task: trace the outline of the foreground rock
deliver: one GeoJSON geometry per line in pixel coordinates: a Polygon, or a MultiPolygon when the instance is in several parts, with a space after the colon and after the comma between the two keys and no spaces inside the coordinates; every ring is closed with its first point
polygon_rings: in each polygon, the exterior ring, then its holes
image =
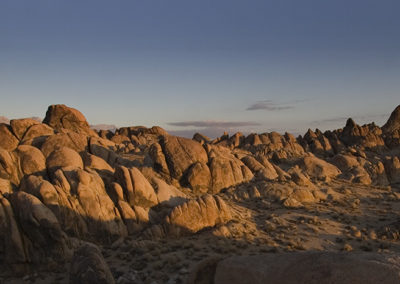
{"type": "Polygon", "coordinates": [[[94,284],[114,284],[115,282],[110,270],[102,255],[100,250],[97,246],[90,244],[85,244],[77,250],[74,254],[70,270],[70,284],[79,284],[83,283],[94,284]]]}
{"type": "Polygon", "coordinates": [[[215,269],[211,269],[204,271],[198,271],[190,283],[207,283],[222,284],[226,283],[235,284],[242,284],[246,283],[259,284],[269,283],[274,284],[295,284],[299,283],[318,284],[338,283],[347,284],[369,284],[380,283],[384,284],[395,283],[400,283],[400,256],[396,255],[384,255],[369,253],[356,253],[352,254],[346,253],[318,252],[305,252],[307,253],[275,254],[252,256],[240,256],[228,258],[213,265],[215,269]],[[201,274],[209,272],[208,280],[200,282],[201,274]]]}

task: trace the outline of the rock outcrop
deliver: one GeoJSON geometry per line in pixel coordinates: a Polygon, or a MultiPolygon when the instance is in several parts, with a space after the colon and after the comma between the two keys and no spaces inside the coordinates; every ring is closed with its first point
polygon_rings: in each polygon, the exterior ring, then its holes
{"type": "Polygon", "coordinates": [[[178,237],[183,235],[195,233],[205,228],[212,227],[220,224],[224,224],[232,218],[230,210],[226,203],[218,196],[206,195],[194,200],[190,200],[183,204],[174,208],[161,225],[155,225],[147,231],[147,234],[153,238],[159,238],[163,236],[169,236],[178,237]]]}
{"type": "Polygon", "coordinates": [[[324,252],[309,252],[311,253],[274,254],[254,256],[231,257],[221,261],[215,261],[213,270],[200,270],[194,275],[191,283],[195,284],[200,283],[213,283],[218,284],[229,283],[233,284],[252,283],[256,284],[267,283],[275,284],[314,283],[343,283],[347,284],[366,283],[398,283],[400,279],[399,273],[400,269],[398,256],[362,253],[352,254],[324,252]],[[200,282],[199,280],[206,277],[199,275],[202,273],[208,273],[212,275],[209,282],[200,282]]]}
{"type": "Polygon", "coordinates": [[[44,118],[43,123],[47,124],[51,127],[60,132],[66,132],[70,131],[74,132],[88,135],[93,136],[98,136],[90,127],[83,114],[77,110],[73,108],[68,107],[64,105],[51,105],[48,109],[44,118]]]}
{"type": "Polygon", "coordinates": [[[110,270],[101,253],[100,249],[96,246],[92,244],[83,244],[79,249],[75,251],[71,264],[70,271],[70,275],[69,284],[79,284],[83,283],[94,284],[114,284],[115,282],[110,270]]]}

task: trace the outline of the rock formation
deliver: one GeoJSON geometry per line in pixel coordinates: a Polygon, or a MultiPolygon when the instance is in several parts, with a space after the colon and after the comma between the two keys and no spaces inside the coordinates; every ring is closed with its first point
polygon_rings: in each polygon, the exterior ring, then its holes
{"type": "Polygon", "coordinates": [[[52,283],[178,283],[191,279],[192,283],[264,283],[266,279],[280,283],[306,282],[331,283],[335,282],[348,283],[399,283],[397,261],[400,236],[397,204],[400,199],[400,105],[382,128],[374,124],[359,125],[349,118],[344,128],[330,131],[311,130],[296,138],[288,132],[282,135],[276,132],[245,135],[238,133],[231,136],[227,133],[213,140],[198,133],[191,139],[173,136],[160,127],[147,128],[142,126],[125,127],[112,131],[91,129],[82,112],[64,105],[49,106],[43,123],[34,119],[16,119],[0,124],[0,264],[2,268],[0,282],[45,281],[52,283]],[[289,253],[296,250],[323,251],[318,253],[289,253]]]}

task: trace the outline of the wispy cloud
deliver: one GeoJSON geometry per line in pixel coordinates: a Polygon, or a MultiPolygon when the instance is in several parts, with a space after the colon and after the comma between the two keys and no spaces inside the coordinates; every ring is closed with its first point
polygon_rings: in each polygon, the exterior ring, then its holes
{"type": "Polygon", "coordinates": [[[379,121],[387,119],[389,116],[389,114],[379,114],[375,115],[371,115],[353,116],[343,117],[345,116],[340,117],[336,117],[311,121],[311,124],[316,125],[332,124],[341,123],[345,124],[348,118],[352,117],[356,122],[357,124],[357,121],[361,121],[361,123],[370,122],[377,120],[379,121]]]}
{"type": "Polygon", "coordinates": [[[194,133],[199,132],[211,138],[215,138],[221,136],[225,131],[231,134],[238,132],[247,133],[254,132],[254,129],[252,127],[260,126],[261,124],[257,122],[251,121],[218,121],[209,120],[205,121],[190,121],[174,122],[168,123],[168,125],[177,127],[181,127],[184,129],[172,130],[168,130],[169,133],[174,135],[186,137],[190,138],[193,137],[194,133]]]}
{"type": "Polygon", "coordinates": [[[184,121],[180,122],[172,122],[167,124],[173,126],[186,127],[190,127],[211,128],[232,128],[241,127],[258,126],[261,124],[260,123],[249,121],[228,121],[230,122],[222,121],[184,121]]]}
{"type": "Polygon", "coordinates": [[[283,110],[287,110],[295,108],[295,104],[301,103],[309,100],[307,99],[301,99],[299,100],[294,100],[289,102],[281,103],[277,103],[271,100],[264,100],[258,101],[248,107],[246,110],[251,111],[257,110],[276,111],[283,110]]]}

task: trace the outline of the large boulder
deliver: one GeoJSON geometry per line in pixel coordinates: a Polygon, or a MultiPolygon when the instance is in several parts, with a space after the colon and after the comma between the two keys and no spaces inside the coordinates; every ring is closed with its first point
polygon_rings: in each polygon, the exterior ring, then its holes
{"type": "Polygon", "coordinates": [[[367,284],[380,283],[384,284],[395,283],[400,283],[400,267],[399,263],[400,259],[399,255],[390,255],[371,253],[354,253],[316,252],[303,252],[299,253],[272,254],[253,256],[236,256],[214,263],[214,269],[197,271],[196,275],[193,275],[191,283],[208,283],[221,284],[225,283],[236,284],[250,283],[255,284],[267,283],[276,284],[294,284],[298,283],[321,284],[341,283],[346,284],[367,284]],[[200,279],[206,279],[205,275],[200,275],[203,273],[208,273],[208,281],[200,282],[200,279]]]}
{"type": "Polygon", "coordinates": [[[220,197],[207,194],[194,200],[190,200],[183,204],[174,208],[161,225],[156,225],[147,230],[146,233],[149,237],[156,238],[167,236],[178,237],[183,235],[195,233],[205,228],[214,226],[228,222],[232,217],[230,208],[228,206],[220,197]]]}
{"type": "Polygon", "coordinates": [[[186,176],[187,184],[191,187],[193,191],[203,193],[205,193],[209,191],[211,187],[211,173],[209,168],[206,163],[197,162],[196,163],[192,165],[188,171],[186,176]]]}
{"type": "Polygon", "coordinates": [[[53,151],[61,148],[66,147],[70,148],[74,150],[79,153],[83,152],[88,150],[88,140],[86,135],[70,132],[72,133],[61,133],[49,136],[45,140],[42,144],[40,149],[47,158],[53,151]]]}
{"type": "Polygon", "coordinates": [[[95,237],[99,241],[107,243],[114,241],[119,238],[127,235],[127,230],[119,213],[113,202],[107,193],[105,186],[103,181],[96,171],[89,169],[84,169],[70,167],[59,169],[53,174],[52,183],[54,184],[59,196],[58,201],[59,205],[58,212],[58,216],[61,220],[63,226],[70,234],[84,238],[88,236],[95,237]]]}
{"type": "Polygon", "coordinates": [[[24,263],[29,261],[29,257],[28,253],[25,248],[23,238],[12,208],[9,200],[5,198],[1,193],[0,195],[0,241],[1,245],[0,248],[0,252],[3,262],[9,264],[13,264],[24,263]]]}
{"type": "Polygon", "coordinates": [[[180,137],[172,136],[163,136],[163,139],[161,140],[161,144],[170,173],[173,178],[180,179],[183,175],[189,168],[193,164],[197,162],[207,163],[208,161],[207,153],[201,145],[201,144],[193,140],[180,137]]]}
{"type": "Polygon", "coordinates": [[[45,159],[41,151],[36,148],[32,146],[22,145],[12,152],[9,152],[0,148],[0,178],[6,179],[10,180],[13,185],[19,185],[20,181],[24,175],[36,174],[34,175],[44,175],[46,170],[45,159]]]}
{"type": "Polygon", "coordinates": [[[26,175],[34,174],[43,175],[46,169],[46,165],[45,158],[41,151],[35,147],[27,145],[20,145],[14,152],[18,158],[21,172],[21,176],[26,175]]]}
{"type": "Polygon", "coordinates": [[[100,249],[96,246],[88,243],[83,245],[77,250],[75,252],[71,263],[69,284],[79,284],[83,283],[92,284],[114,284],[115,281],[110,270],[101,253],[100,249]]]}
{"type": "Polygon", "coordinates": [[[153,185],[156,192],[157,198],[159,204],[164,205],[168,207],[174,207],[179,205],[186,201],[187,197],[186,195],[175,187],[166,183],[165,181],[159,178],[155,177],[154,176],[151,180],[152,184],[153,185]]]}
{"type": "Polygon", "coordinates": [[[252,156],[248,155],[249,156],[246,156],[241,159],[248,168],[255,174],[259,177],[266,180],[273,180],[279,177],[275,169],[265,156],[258,156],[257,159],[252,156]]]}
{"type": "Polygon", "coordinates": [[[17,138],[18,140],[22,140],[23,137],[27,130],[32,126],[38,124],[40,124],[40,122],[34,119],[28,118],[24,119],[14,119],[10,121],[10,125],[14,134],[17,138]]]}
{"type": "Polygon", "coordinates": [[[19,191],[11,196],[11,203],[15,213],[19,226],[26,236],[24,239],[25,249],[33,263],[46,263],[46,258],[49,257],[56,261],[62,261],[70,257],[71,253],[67,238],[60,225],[57,219],[50,209],[43,204],[39,199],[34,196],[22,191],[19,191]]]}
{"type": "Polygon", "coordinates": [[[301,160],[300,165],[301,169],[311,177],[314,178],[321,180],[328,180],[337,176],[342,172],[336,167],[336,166],[314,156],[310,155],[305,157],[301,160]]]}
{"type": "Polygon", "coordinates": [[[391,183],[395,184],[396,183],[400,183],[400,161],[399,157],[395,156],[396,157],[388,158],[386,159],[384,164],[386,173],[387,173],[388,179],[390,182],[391,183]]]}
{"type": "Polygon", "coordinates": [[[96,132],[91,129],[83,114],[77,110],[66,106],[61,104],[62,105],[53,105],[49,106],[44,119],[43,122],[47,124],[53,128],[61,132],[66,132],[70,131],[87,135],[93,136],[97,136],[96,132]]]}
{"type": "Polygon", "coordinates": [[[209,150],[210,164],[209,169],[210,167],[211,176],[212,192],[216,193],[220,191],[225,188],[245,182],[246,182],[252,179],[254,175],[246,165],[232,154],[229,149],[224,147],[207,145],[209,150]]]}
{"type": "Polygon", "coordinates": [[[12,151],[13,150],[18,146],[19,142],[19,141],[16,136],[12,133],[11,128],[9,125],[2,123],[0,123],[0,148],[2,148],[8,151],[12,151]]]}
{"type": "MultiPolygon", "coordinates": [[[[372,179],[367,171],[362,165],[360,161],[354,156],[342,154],[338,154],[332,159],[332,163],[338,167],[342,172],[340,177],[350,181],[354,181],[354,182],[368,185],[372,183],[372,179]]],[[[370,167],[372,173],[373,169],[376,177],[378,177],[378,168],[374,169],[372,165],[370,167]]],[[[379,178],[382,179],[382,177],[379,178]]]]}
{"type": "Polygon", "coordinates": [[[40,149],[46,140],[48,136],[54,135],[55,131],[49,126],[45,124],[40,123],[38,124],[34,124],[27,129],[22,138],[20,144],[29,145],[35,146],[36,147],[40,149]]]}
{"type": "Polygon", "coordinates": [[[61,148],[56,150],[51,153],[46,160],[46,165],[48,169],[51,173],[55,172],[57,169],[67,167],[73,167],[83,169],[84,165],[81,156],[74,150],[67,147],[63,147],[61,148]]]}
{"type": "Polygon", "coordinates": [[[151,207],[158,204],[157,196],[152,186],[149,182],[137,168],[127,168],[123,166],[118,166],[115,171],[115,177],[117,181],[122,187],[127,200],[130,205],[136,205],[144,207],[151,207]]]}

